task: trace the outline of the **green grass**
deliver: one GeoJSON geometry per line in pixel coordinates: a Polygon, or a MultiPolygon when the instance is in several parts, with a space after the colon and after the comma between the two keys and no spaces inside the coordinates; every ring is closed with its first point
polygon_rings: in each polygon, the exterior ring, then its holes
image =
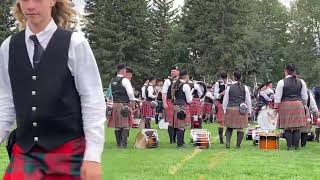
{"type": "MultiPolygon", "coordinates": [[[[208,180],[215,179],[288,179],[296,180],[301,179],[320,179],[320,144],[309,142],[306,148],[298,151],[289,151],[285,150],[285,141],[281,140],[280,150],[272,151],[266,151],[258,150],[257,147],[253,146],[251,141],[244,141],[240,149],[235,149],[235,140],[231,141],[233,145],[231,149],[225,149],[224,145],[218,144],[217,135],[217,129],[216,124],[205,125],[205,129],[210,129],[214,140],[212,146],[209,150],[196,150],[192,148],[180,149],[176,149],[175,145],[169,145],[166,130],[158,130],[159,136],[159,148],[142,150],[133,149],[134,140],[139,129],[133,129],[130,133],[129,148],[124,150],[117,149],[115,143],[113,129],[106,129],[106,143],[103,158],[104,179],[109,180],[168,180],[185,180],[189,179],[193,180],[202,179],[208,180]]],[[[3,148],[0,148],[0,159],[1,157],[0,173],[1,177],[4,170],[2,164],[7,163],[6,158],[7,158],[3,148]]],[[[187,131],[185,141],[189,142],[189,131],[187,131]]]]}

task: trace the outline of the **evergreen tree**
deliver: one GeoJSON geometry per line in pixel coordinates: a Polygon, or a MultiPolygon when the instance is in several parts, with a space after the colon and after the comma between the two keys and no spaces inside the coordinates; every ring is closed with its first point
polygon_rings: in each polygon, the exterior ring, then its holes
{"type": "Polygon", "coordinates": [[[0,44],[10,35],[11,35],[14,29],[15,24],[14,24],[15,22],[10,11],[11,6],[13,5],[13,1],[7,0],[2,0],[0,4],[0,44]]]}

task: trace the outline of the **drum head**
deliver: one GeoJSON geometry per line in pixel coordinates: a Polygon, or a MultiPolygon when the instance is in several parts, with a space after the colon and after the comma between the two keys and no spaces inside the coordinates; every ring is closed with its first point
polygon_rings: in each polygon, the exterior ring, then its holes
{"type": "Polygon", "coordinates": [[[261,129],[266,130],[275,130],[277,125],[278,118],[278,114],[277,113],[274,109],[268,108],[264,109],[262,109],[259,114],[257,118],[258,124],[260,125],[261,129]]]}

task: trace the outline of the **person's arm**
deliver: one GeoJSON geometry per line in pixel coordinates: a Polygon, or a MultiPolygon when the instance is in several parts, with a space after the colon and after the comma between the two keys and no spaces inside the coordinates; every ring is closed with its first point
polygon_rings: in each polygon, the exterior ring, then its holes
{"type": "Polygon", "coordinates": [[[16,116],[15,108],[14,106],[11,86],[10,79],[8,72],[9,50],[10,37],[3,42],[3,43],[0,49],[0,144],[4,142],[5,139],[9,134],[14,123],[16,116]]]}
{"type": "Polygon", "coordinates": [[[122,84],[125,88],[128,96],[131,102],[132,101],[136,101],[136,99],[134,95],[134,91],[131,83],[129,79],[125,78],[122,79],[122,84]]]}
{"type": "Polygon", "coordinates": [[[279,108],[278,107],[281,102],[282,97],[283,93],[284,82],[285,81],[281,80],[277,83],[276,91],[275,89],[275,94],[274,98],[275,108],[279,108]]]}
{"type": "Polygon", "coordinates": [[[245,86],[245,89],[246,95],[245,95],[247,107],[248,107],[248,113],[251,114],[252,110],[252,108],[251,95],[249,90],[247,86],[245,86]]]}
{"type": "Polygon", "coordinates": [[[260,94],[259,95],[263,97],[266,101],[271,101],[273,100],[269,97],[268,96],[266,92],[267,91],[260,91],[260,94]]]}
{"type": "Polygon", "coordinates": [[[197,91],[198,96],[201,97],[202,95],[203,94],[199,84],[195,84],[194,87],[197,91]]]}
{"type": "Polygon", "coordinates": [[[167,78],[164,82],[161,92],[162,92],[162,95],[163,105],[165,109],[168,107],[167,100],[167,95],[170,84],[171,86],[171,81],[168,79],[167,78]]]}
{"type": "Polygon", "coordinates": [[[193,96],[192,95],[190,86],[188,84],[184,84],[183,87],[183,91],[185,94],[187,103],[189,103],[189,105],[192,101],[193,96]]]}
{"type": "Polygon", "coordinates": [[[212,100],[213,100],[214,102],[215,98],[211,92],[207,92],[206,96],[212,100]]]}
{"type": "Polygon", "coordinates": [[[308,100],[308,95],[307,91],[308,91],[305,81],[301,79],[302,85],[301,93],[301,97],[303,101],[304,105],[306,105],[308,100]]]}
{"type": "Polygon", "coordinates": [[[310,93],[310,108],[313,114],[317,116],[318,116],[318,108],[315,100],[313,95],[310,93]]]}
{"type": "Polygon", "coordinates": [[[151,86],[149,86],[147,90],[148,92],[148,97],[153,99],[156,98],[156,95],[154,95],[154,88],[151,86]]]}
{"type": "Polygon", "coordinates": [[[223,108],[225,114],[226,112],[229,101],[229,89],[230,89],[228,86],[225,92],[225,94],[223,100],[223,108]]]}
{"type": "Polygon", "coordinates": [[[219,82],[216,82],[214,88],[214,96],[216,99],[220,99],[221,97],[219,91],[219,82]]]}
{"type": "Polygon", "coordinates": [[[84,165],[90,164],[89,169],[96,166],[89,162],[101,163],[101,158],[103,150],[105,133],[104,130],[106,118],[106,105],[104,99],[103,89],[99,72],[96,62],[95,58],[88,42],[84,37],[77,33],[73,33],[69,50],[69,59],[68,64],[71,71],[74,77],[76,88],[79,94],[81,103],[82,114],[84,134],[85,134],[86,147],[83,160],[88,162],[84,165]]]}

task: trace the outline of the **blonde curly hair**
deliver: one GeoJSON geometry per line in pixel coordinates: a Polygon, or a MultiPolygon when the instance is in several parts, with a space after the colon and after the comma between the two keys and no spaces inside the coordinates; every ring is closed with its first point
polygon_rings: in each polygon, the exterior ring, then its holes
{"type": "MultiPolygon", "coordinates": [[[[61,27],[66,29],[70,29],[74,28],[77,22],[76,18],[77,14],[73,7],[71,0],[56,0],[56,4],[55,5],[52,9],[52,11],[51,15],[57,25],[61,27]]],[[[19,0],[16,0],[16,2],[13,7],[12,10],[14,15],[16,19],[19,23],[19,29],[21,30],[25,29],[26,25],[26,19],[24,16],[20,6],[19,0]]]]}

